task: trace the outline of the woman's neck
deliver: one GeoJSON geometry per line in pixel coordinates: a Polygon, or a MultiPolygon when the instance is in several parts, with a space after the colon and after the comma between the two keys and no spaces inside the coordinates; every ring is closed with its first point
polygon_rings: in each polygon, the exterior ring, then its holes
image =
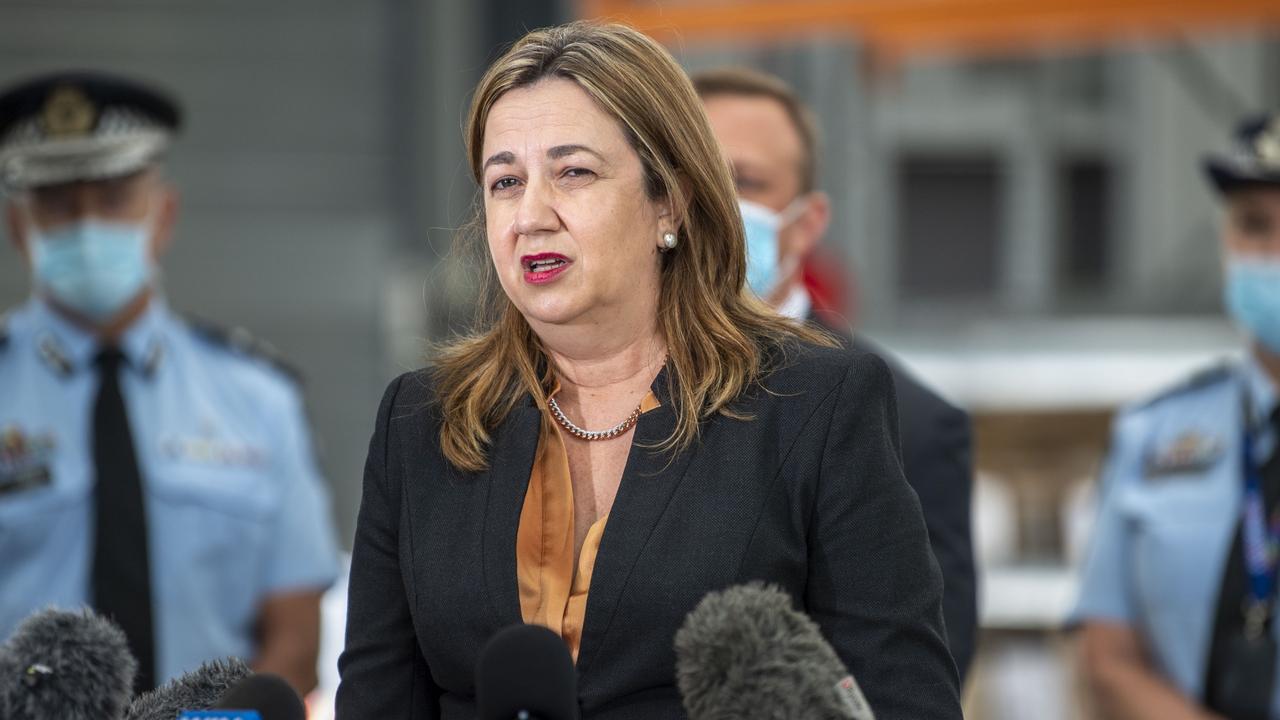
{"type": "Polygon", "coordinates": [[[544,342],[561,386],[560,397],[574,404],[585,398],[634,394],[641,389],[647,390],[665,362],[666,344],[653,327],[647,332],[637,333],[630,337],[617,339],[612,343],[600,343],[588,348],[581,347],[579,342],[573,344],[579,347],[559,348],[544,342]]]}

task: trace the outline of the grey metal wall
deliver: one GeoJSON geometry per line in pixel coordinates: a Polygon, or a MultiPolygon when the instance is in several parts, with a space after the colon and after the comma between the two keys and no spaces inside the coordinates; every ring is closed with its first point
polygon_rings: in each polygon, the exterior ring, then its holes
{"type": "MultiPolygon", "coordinates": [[[[326,0],[274,2],[11,2],[0,3],[0,84],[34,73],[69,67],[106,69],[149,79],[176,92],[186,109],[188,125],[167,166],[183,197],[174,249],[163,264],[168,298],[176,309],[220,323],[242,326],[278,347],[305,375],[309,404],[344,541],[349,541],[365,449],[381,388],[394,368],[388,361],[385,280],[410,231],[405,195],[397,190],[413,177],[399,169],[409,161],[397,143],[409,130],[403,120],[412,110],[393,83],[400,76],[388,71],[407,50],[395,31],[411,6],[405,3],[326,0]]],[[[25,267],[8,242],[0,252],[0,306],[20,302],[28,292],[25,267]]]]}

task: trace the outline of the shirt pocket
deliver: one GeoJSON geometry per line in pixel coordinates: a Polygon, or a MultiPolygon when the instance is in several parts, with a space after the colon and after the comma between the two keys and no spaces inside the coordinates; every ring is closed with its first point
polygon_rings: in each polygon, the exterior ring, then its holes
{"type": "Polygon", "coordinates": [[[214,518],[231,520],[249,525],[268,523],[275,516],[280,500],[279,488],[265,468],[242,466],[223,466],[173,462],[160,464],[149,485],[149,493],[159,505],[169,510],[196,513],[214,518]]]}
{"type": "Polygon", "coordinates": [[[1143,609],[1149,614],[1161,614],[1169,612],[1211,613],[1216,602],[1216,591],[1220,583],[1223,560],[1223,542],[1224,522],[1211,518],[1154,518],[1146,516],[1134,520],[1132,560],[1133,582],[1143,609]]]}
{"type": "Polygon", "coordinates": [[[1139,598],[1151,612],[1168,609],[1198,610],[1219,585],[1222,563],[1238,511],[1238,499],[1229,477],[1214,474],[1132,487],[1122,500],[1121,509],[1128,519],[1133,540],[1131,560],[1132,578],[1139,598]]]}
{"type": "Polygon", "coordinates": [[[87,481],[72,482],[58,474],[67,472],[67,468],[60,468],[55,466],[48,469],[52,475],[50,484],[0,495],[0,569],[16,559],[28,558],[52,546],[55,534],[66,531],[65,523],[69,513],[89,511],[88,500],[92,490],[87,481]]]}
{"type": "Polygon", "coordinates": [[[152,536],[152,561],[159,577],[181,578],[181,582],[166,583],[162,591],[171,600],[186,605],[204,605],[217,597],[225,598],[217,603],[232,622],[242,621],[250,611],[262,578],[281,499],[276,484],[263,468],[177,463],[162,463],[149,484],[152,536]]]}

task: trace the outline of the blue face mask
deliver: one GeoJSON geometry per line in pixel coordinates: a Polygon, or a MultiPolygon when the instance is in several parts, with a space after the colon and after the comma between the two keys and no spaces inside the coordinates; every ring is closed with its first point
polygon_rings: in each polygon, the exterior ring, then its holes
{"type": "Polygon", "coordinates": [[[767,298],[776,288],[782,273],[780,269],[783,263],[780,257],[779,236],[780,230],[794,220],[803,209],[804,196],[792,202],[782,213],[777,213],[762,205],[746,200],[738,200],[746,236],[747,266],[747,284],[760,298],[767,298]]]}
{"type": "Polygon", "coordinates": [[[59,302],[93,320],[107,319],[120,310],[149,284],[152,274],[148,251],[149,223],[120,223],[89,219],[62,226],[50,231],[33,231],[31,246],[33,270],[37,285],[59,302]]]}
{"type": "Polygon", "coordinates": [[[1224,291],[1227,308],[1236,321],[1258,341],[1272,352],[1280,353],[1280,258],[1263,258],[1243,256],[1233,256],[1228,259],[1224,291]]]}

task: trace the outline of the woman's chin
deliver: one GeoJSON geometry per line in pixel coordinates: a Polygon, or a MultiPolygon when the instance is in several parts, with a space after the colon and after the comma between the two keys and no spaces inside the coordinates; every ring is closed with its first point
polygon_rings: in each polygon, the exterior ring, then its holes
{"type": "Polygon", "coordinates": [[[570,323],[578,319],[583,315],[587,308],[585,303],[575,301],[571,298],[562,298],[542,297],[528,300],[517,304],[517,308],[531,325],[562,325],[570,323]]]}

